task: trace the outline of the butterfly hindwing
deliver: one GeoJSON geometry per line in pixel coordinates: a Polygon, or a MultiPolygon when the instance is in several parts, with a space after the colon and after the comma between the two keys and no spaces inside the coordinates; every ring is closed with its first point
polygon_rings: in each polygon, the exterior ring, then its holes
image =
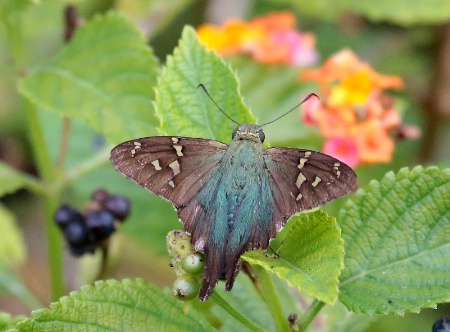
{"type": "Polygon", "coordinates": [[[227,145],[217,141],[204,139],[163,136],[155,136],[127,141],[115,147],[111,152],[110,158],[116,169],[141,186],[173,203],[177,207],[185,205],[203,188],[208,179],[208,173],[216,167],[226,150],[227,145]]]}
{"type": "Polygon", "coordinates": [[[342,162],[330,156],[317,152],[303,149],[283,148],[270,148],[265,151],[265,162],[268,170],[272,178],[272,189],[279,212],[283,215],[288,217],[297,212],[314,208],[340,197],[354,190],[356,186],[356,175],[352,169],[342,162]]]}

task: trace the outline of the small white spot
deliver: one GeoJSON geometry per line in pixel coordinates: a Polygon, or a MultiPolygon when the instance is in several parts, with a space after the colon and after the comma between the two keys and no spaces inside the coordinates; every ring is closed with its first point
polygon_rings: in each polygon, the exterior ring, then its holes
{"type": "Polygon", "coordinates": [[[182,146],[178,145],[173,145],[173,146],[176,151],[177,156],[181,157],[182,156],[183,156],[182,148],[183,148],[182,146]]]}
{"type": "Polygon", "coordinates": [[[173,162],[169,164],[169,167],[172,168],[173,172],[174,177],[175,176],[181,172],[180,168],[180,164],[179,164],[178,160],[174,160],[173,162]]]}
{"type": "Polygon", "coordinates": [[[154,166],[155,170],[159,171],[160,170],[162,169],[159,163],[159,160],[155,160],[150,163],[154,166]]]}
{"type": "Polygon", "coordinates": [[[311,154],[311,151],[306,151],[304,155],[307,159],[311,154]]]}
{"type": "Polygon", "coordinates": [[[133,158],[135,155],[137,150],[141,148],[141,143],[136,141],[134,143],[133,141],[134,147],[131,151],[131,157],[133,158]]]}
{"type": "Polygon", "coordinates": [[[171,180],[167,183],[173,188],[175,187],[175,186],[174,182],[171,180]]]}
{"type": "Polygon", "coordinates": [[[297,178],[296,183],[297,188],[300,189],[301,186],[304,181],[306,181],[306,177],[304,176],[302,172],[300,172],[297,178]]]}
{"type": "Polygon", "coordinates": [[[341,172],[339,170],[340,163],[338,162],[336,163],[334,163],[334,169],[336,172],[338,179],[340,176],[341,172]]]}
{"type": "Polygon", "coordinates": [[[300,158],[300,162],[298,166],[296,166],[300,169],[302,169],[307,161],[309,159],[305,158],[300,158]]]}
{"type": "Polygon", "coordinates": [[[317,176],[316,177],[313,183],[312,184],[313,187],[315,187],[321,182],[321,178],[317,176]]]}
{"type": "Polygon", "coordinates": [[[179,142],[179,139],[175,137],[173,137],[171,138],[173,143],[176,144],[179,142]]]}
{"type": "Polygon", "coordinates": [[[299,200],[303,197],[301,193],[298,193],[300,194],[296,197],[296,201],[297,201],[299,200]]]}

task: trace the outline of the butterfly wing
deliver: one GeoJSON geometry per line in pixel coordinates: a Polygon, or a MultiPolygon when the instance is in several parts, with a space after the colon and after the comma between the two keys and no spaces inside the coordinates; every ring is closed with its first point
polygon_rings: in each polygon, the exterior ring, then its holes
{"type": "Polygon", "coordinates": [[[141,186],[171,202],[177,208],[187,205],[206,184],[212,170],[216,168],[228,146],[218,141],[204,139],[163,136],[155,136],[127,141],[115,147],[111,152],[110,158],[115,168],[127,177],[141,186]]]}
{"type": "MultiPolygon", "coordinates": [[[[347,165],[340,161],[328,155],[313,151],[301,149],[285,148],[270,148],[265,151],[265,162],[271,178],[271,187],[276,205],[277,209],[274,214],[274,222],[278,231],[283,227],[287,220],[292,214],[317,207],[355,190],[357,177],[353,170],[347,165]]],[[[271,237],[275,235],[271,233],[271,237]]]]}

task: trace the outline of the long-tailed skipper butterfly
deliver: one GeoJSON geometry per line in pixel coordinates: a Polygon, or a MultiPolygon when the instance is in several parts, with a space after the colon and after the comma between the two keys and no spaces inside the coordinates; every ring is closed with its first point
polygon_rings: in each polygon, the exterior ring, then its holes
{"type": "MultiPolygon", "coordinates": [[[[112,149],[110,158],[116,169],[141,186],[169,201],[173,204],[186,231],[191,234],[191,241],[197,251],[203,252],[206,258],[202,284],[199,294],[200,301],[206,300],[211,294],[219,278],[224,275],[226,282],[226,291],[231,290],[240,265],[240,255],[249,250],[268,247],[270,241],[283,227],[292,214],[319,206],[353,191],[356,185],[356,175],[350,167],[333,157],[312,150],[277,147],[265,149],[263,145],[264,135],[260,125],[240,124],[232,135],[232,142],[228,145],[215,140],[174,136],[159,136],[135,139],[123,143],[112,149]]],[[[200,85],[217,107],[204,87],[200,85]]]]}

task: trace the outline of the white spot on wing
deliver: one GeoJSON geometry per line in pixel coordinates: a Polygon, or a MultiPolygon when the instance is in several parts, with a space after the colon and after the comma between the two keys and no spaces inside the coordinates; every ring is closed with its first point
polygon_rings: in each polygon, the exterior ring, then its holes
{"type": "Polygon", "coordinates": [[[298,193],[300,194],[296,197],[296,201],[297,201],[299,200],[303,197],[301,193],[298,193]]]}
{"type": "Polygon", "coordinates": [[[179,142],[179,139],[175,137],[173,137],[171,138],[173,143],[176,144],[179,142]]]}
{"type": "Polygon", "coordinates": [[[171,180],[167,183],[173,188],[175,187],[175,186],[174,182],[171,180]]]}
{"type": "Polygon", "coordinates": [[[303,168],[305,164],[308,159],[306,158],[300,158],[300,162],[298,166],[296,166],[300,169],[301,169],[303,168]]]}
{"type": "Polygon", "coordinates": [[[336,172],[337,177],[339,178],[341,173],[339,170],[340,163],[338,162],[336,163],[334,163],[334,169],[336,172]]]}
{"type": "Polygon", "coordinates": [[[304,181],[306,181],[306,177],[304,176],[302,172],[300,172],[297,178],[296,183],[297,188],[300,189],[300,188],[304,181]]]}
{"type": "Polygon", "coordinates": [[[181,172],[180,168],[180,164],[179,164],[178,160],[174,160],[173,162],[169,164],[169,166],[173,171],[173,175],[175,176],[181,172]]]}
{"type": "Polygon", "coordinates": [[[321,182],[321,178],[317,176],[316,177],[313,183],[312,184],[313,187],[315,187],[321,182]]]}
{"type": "Polygon", "coordinates": [[[133,141],[134,147],[131,151],[131,156],[133,159],[135,155],[137,150],[141,148],[141,143],[136,141],[134,143],[133,141]]]}
{"type": "Polygon", "coordinates": [[[173,146],[176,151],[177,156],[181,157],[182,156],[183,156],[182,148],[183,148],[182,146],[178,145],[173,145],[173,146]]]}
{"type": "Polygon", "coordinates": [[[162,169],[159,163],[159,160],[155,160],[150,163],[154,166],[155,170],[159,171],[160,170],[162,169]]]}

